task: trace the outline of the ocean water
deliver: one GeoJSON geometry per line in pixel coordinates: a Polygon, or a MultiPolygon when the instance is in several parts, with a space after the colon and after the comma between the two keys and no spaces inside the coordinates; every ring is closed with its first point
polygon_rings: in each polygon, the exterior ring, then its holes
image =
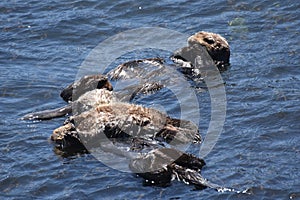
{"type": "MultiPolygon", "coordinates": [[[[161,1],[157,2],[124,0],[120,1],[58,1],[54,0],[36,1],[5,0],[0,2],[0,41],[0,188],[0,199],[7,199],[239,199],[300,199],[300,139],[299,135],[300,127],[300,62],[299,50],[300,42],[300,2],[295,0],[279,1],[240,1],[236,0],[220,1],[161,1]],[[220,193],[212,189],[196,190],[191,186],[174,181],[171,186],[164,188],[159,187],[143,186],[142,179],[130,173],[123,172],[110,168],[88,154],[63,158],[55,153],[54,146],[49,140],[52,130],[63,124],[64,118],[60,118],[46,121],[23,121],[18,119],[26,113],[65,105],[58,95],[61,89],[75,80],[81,65],[95,47],[110,37],[122,32],[143,27],[159,27],[189,35],[202,30],[222,34],[228,41],[231,48],[231,67],[222,76],[225,86],[227,106],[224,127],[213,150],[204,158],[207,164],[201,173],[204,177],[215,183],[240,190],[248,190],[250,194],[238,194],[231,192],[220,193]]],[[[209,126],[211,114],[210,93],[204,88],[196,86],[191,88],[196,91],[200,107],[199,129],[204,136],[209,126]]],[[[160,56],[167,57],[167,53],[158,51],[142,51],[123,56],[118,62],[139,58],[160,56]]],[[[176,105],[164,98],[157,98],[156,103],[160,102],[160,108],[174,116],[178,116],[176,105]]],[[[151,100],[146,98],[139,103],[146,103],[151,100]]]]}

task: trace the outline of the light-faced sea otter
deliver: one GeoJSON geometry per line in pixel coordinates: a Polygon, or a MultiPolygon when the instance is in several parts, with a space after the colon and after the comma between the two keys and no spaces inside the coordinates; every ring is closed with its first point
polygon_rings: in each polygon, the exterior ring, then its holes
{"type": "MultiPolygon", "coordinates": [[[[175,51],[170,57],[173,62],[177,64],[181,68],[185,69],[187,68],[190,70],[184,70],[184,72],[190,75],[201,75],[192,73],[196,71],[198,66],[196,66],[194,64],[196,56],[205,57],[207,52],[209,57],[205,59],[211,59],[220,71],[225,71],[230,64],[230,48],[228,43],[225,38],[218,34],[214,33],[201,31],[193,35],[188,38],[188,45],[175,51]]],[[[165,60],[161,58],[151,58],[149,59],[145,59],[130,61],[125,63],[118,66],[107,74],[110,78],[112,80],[128,79],[140,76],[141,77],[150,79],[155,76],[153,71],[157,71],[162,72],[165,64],[165,60]]]]}
{"type": "MultiPolygon", "coordinates": [[[[198,47],[204,47],[204,48],[220,71],[225,71],[230,64],[230,47],[226,39],[220,35],[215,33],[201,31],[193,35],[188,38],[188,46],[175,51],[171,58],[174,62],[179,64],[184,68],[188,68],[195,69],[196,66],[193,65],[196,56],[201,54],[201,49],[198,47]]],[[[188,73],[191,73],[191,69],[188,73]]]]}

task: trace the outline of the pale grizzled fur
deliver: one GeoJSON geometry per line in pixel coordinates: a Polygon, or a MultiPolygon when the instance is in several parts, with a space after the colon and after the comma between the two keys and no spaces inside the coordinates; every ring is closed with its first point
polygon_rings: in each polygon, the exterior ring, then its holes
{"type": "MultiPolygon", "coordinates": [[[[133,137],[138,137],[148,139],[156,139],[160,138],[161,140],[173,145],[183,144],[187,144],[192,142],[197,143],[201,142],[201,138],[198,132],[198,128],[196,125],[189,121],[174,119],[159,111],[154,109],[132,104],[117,102],[110,102],[112,103],[99,105],[86,112],[84,112],[78,115],[72,116],[67,124],[57,129],[53,133],[52,138],[59,138],[54,135],[65,135],[69,133],[65,129],[74,130],[70,127],[74,127],[82,142],[87,143],[91,142],[97,144],[96,138],[106,137],[110,138],[133,137]]],[[[58,137],[62,139],[64,138],[58,137]]]]}

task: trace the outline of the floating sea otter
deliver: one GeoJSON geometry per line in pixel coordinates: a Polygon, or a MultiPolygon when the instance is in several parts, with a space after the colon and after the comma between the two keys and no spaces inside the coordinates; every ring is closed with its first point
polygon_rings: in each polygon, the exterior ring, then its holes
{"type": "Polygon", "coordinates": [[[200,143],[201,139],[196,125],[189,121],[175,119],[168,116],[157,110],[150,108],[146,108],[142,106],[138,105],[119,102],[108,102],[111,100],[106,100],[106,103],[94,107],[86,112],[70,117],[65,125],[55,130],[50,138],[61,145],[61,149],[65,150],[69,148],[75,149],[78,148],[68,142],[65,137],[74,137],[73,141],[78,140],[77,144],[81,143],[83,145],[87,143],[92,144],[99,137],[116,138],[128,138],[132,137],[143,138],[149,140],[154,140],[161,141],[175,145],[188,144],[192,142],[195,143],[200,143]],[[74,134],[76,130],[76,136],[74,134]]]}
{"type": "MultiPolygon", "coordinates": [[[[221,71],[225,70],[229,66],[230,50],[228,43],[223,37],[218,34],[207,32],[199,32],[188,38],[188,46],[180,49],[174,53],[171,57],[172,60],[179,65],[181,71],[190,75],[199,75],[199,71],[197,67],[194,63],[196,56],[210,56],[206,59],[212,60],[221,71]]],[[[164,83],[161,83],[157,74],[162,74],[166,73],[165,69],[164,60],[161,58],[152,58],[148,59],[145,59],[130,61],[120,65],[106,74],[113,80],[127,79],[141,77],[147,81],[137,86],[127,98],[130,101],[140,94],[147,93],[159,90],[164,87],[164,83]]],[[[112,86],[108,80],[107,76],[99,74],[97,75],[90,75],[82,77],[81,79],[69,85],[61,92],[60,96],[67,102],[75,101],[83,94],[94,89],[105,88],[112,91],[112,86]]],[[[21,119],[34,119],[41,120],[64,116],[68,114],[72,113],[72,102],[71,104],[60,108],[27,114],[21,119]]],[[[90,95],[90,99],[102,98],[90,95]]]]}
{"type": "MultiPolygon", "coordinates": [[[[224,189],[224,188],[208,182],[199,173],[203,165],[205,164],[203,160],[175,149],[177,145],[187,144],[192,142],[196,143],[200,143],[201,139],[196,125],[189,121],[181,120],[172,118],[157,110],[136,105],[120,102],[118,95],[112,92],[112,87],[106,76],[99,75],[86,76],[72,84],[62,91],[61,97],[69,103],[67,106],[57,109],[39,112],[26,115],[23,119],[48,119],[63,116],[69,113],[74,114],[62,126],[53,131],[51,139],[57,143],[59,148],[63,151],[70,152],[88,152],[87,146],[101,146],[102,137],[108,138],[114,142],[121,143],[129,148],[129,151],[136,152],[142,152],[139,156],[132,158],[130,164],[132,171],[138,174],[151,183],[161,185],[165,185],[175,178],[188,184],[192,184],[198,187],[211,187],[217,189],[224,189]]],[[[209,55],[214,61],[218,68],[222,70],[229,64],[229,57],[230,53],[228,44],[224,38],[216,34],[204,32],[200,32],[188,38],[188,46],[177,51],[171,58],[175,63],[179,63],[182,68],[189,68],[184,72],[190,72],[195,73],[198,66],[193,63],[196,56],[203,52],[203,45],[209,55]]],[[[151,70],[165,71],[163,59],[158,58],[150,59],[137,60],[122,64],[115,69],[109,72],[108,76],[113,80],[133,78],[142,73],[155,82],[146,82],[136,87],[129,99],[131,100],[139,94],[151,92],[161,89],[163,85],[152,78],[151,70]],[[148,67],[155,67],[150,70],[144,70],[145,65],[148,67]]]]}
{"type": "Polygon", "coordinates": [[[175,148],[178,146],[191,143],[200,143],[201,141],[197,126],[188,121],[180,120],[169,117],[157,110],[136,105],[118,102],[100,105],[88,111],[69,118],[64,125],[54,130],[51,139],[58,144],[58,148],[65,152],[71,153],[82,152],[88,152],[98,148],[123,156],[130,155],[130,152],[139,152],[138,156],[129,157],[130,159],[129,168],[135,173],[144,178],[145,184],[150,185],[167,186],[175,179],[194,186],[199,189],[207,187],[213,188],[221,191],[230,190],[215,184],[211,183],[201,176],[200,171],[205,164],[204,160],[198,158],[191,154],[185,153],[175,148]],[[107,138],[115,144],[113,149],[107,149],[105,138],[107,138]]]}
{"type": "MultiPolygon", "coordinates": [[[[187,74],[195,76],[201,75],[197,68],[202,66],[196,66],[195,60],[197,56],[205,57],[201,59],[211,60],[217,67],[221,71],[225,71],[230,64],[230,48],[228,43],[225,38],[224,38],[218,34],[207,32],[199,32],[188,38],[188,46],[180,49],[174,52],[170,59],[180,67],[181,71],[187,74]]],[[[150,59],[135,60],[120,65],[114,69],[110,71],[107,75],[113,80],[125,79],[132,78],[140,76],[141,77],[150,79],[154,77],[157,73],[153,73],[154,70],[163,71],[165,62],[163,58],[152,58],[150,59]]],[[[212,67],[210,66],[204,66],[207,67],[212,67]]]]}

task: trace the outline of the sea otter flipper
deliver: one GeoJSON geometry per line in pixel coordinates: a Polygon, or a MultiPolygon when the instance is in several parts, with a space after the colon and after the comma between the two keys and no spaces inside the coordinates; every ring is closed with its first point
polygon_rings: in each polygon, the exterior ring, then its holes
{"type": "Polygon", "coordinates": [[[137,67],[141,64],[144,64],[158,67],[159,66],[161,65],[165,62],[164,59],[160,58],[148,58],[144,59],[134,60],[118,65],[118,66],[107,73],[108,77],[110,77],[111,80],[116,80],[134,78],[140,75],[144,72],[145,72],[143,68],[141,68],[137,67]]]}
{"type": "Polygon", "coordinates": [[[129,100],[130,101],[131,101],[137,97],[144,94],[144,95],[146,94],[150,94],[155,92],[163,88],[165,86],[157,82],[153,82],[151,83],[145,83],[141,86],[136,89],[132,94],[129,100]]]}
{"type": "Polygon", "coordinates": [[[70,104],[59,108],[48,110],[41,111],[27,114],[20,119],[24,120],[47,120],[64,116],[68,114],[72,113],[72,105],[70,104]]]}

